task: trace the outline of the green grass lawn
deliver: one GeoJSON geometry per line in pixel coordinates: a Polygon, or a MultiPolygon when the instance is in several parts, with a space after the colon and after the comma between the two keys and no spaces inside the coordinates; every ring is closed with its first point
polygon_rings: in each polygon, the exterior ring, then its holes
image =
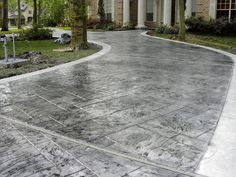
{"type": "MultiPolygon", "coordinates": [[[[50,67],[60,64],[65,63],[79,59],[95,53],[100,50],[95,47],[89,47],[91,48],[87,50],[83,50],[76,52],[54,52],[53,49],[57,49],[70,47],[67,45],[62,45],[56,44],[51,40],[42,40],[40,41],[17,41],[16,44],[16,54],[19,55],[25,52],[30,51],[40,51],[43,55],[48,56],[47,62],[38,63],[36,64],[29,61],[21,66],[9,67],[0,67],[0,79],[8,77],[26,73],[31,72],[50,67]]],[[[9,55],[12,55],[12,43],[8,43],[9,51],[9,55]]],[[[2,47],[0,45],[0,58],[4,59],[3,58],[4,55],[2,47]]]]}
{"type": "Polygon", "coordinates": [[[9,31],[0,31],[0,34],[13,34],[11,33],[17,34],[21,32],[23,30],[21,29],[13,28],[9,28],[9,31]]]}
{"type": "Polygon", "coordinates": [[[71,30],[71,27],[65,26],[60,26],[56,27],[56,28],[64,30],[71,30]]]}
{"type": "MultiPolygon", "coordinates": [[[[194,44],[197,44],[211,47],[224,50],[232,53],[236,54],[236,36],[217,36],[205,35],[201,35],[191,34],[187,33],[186,38],[186,42],[194,44]]],[[[155,35],[159,37],[165,38],[172,39],[176,40],[177,39],[176,35],[175,35],[152,33],[152,35],[155,35]]]]}

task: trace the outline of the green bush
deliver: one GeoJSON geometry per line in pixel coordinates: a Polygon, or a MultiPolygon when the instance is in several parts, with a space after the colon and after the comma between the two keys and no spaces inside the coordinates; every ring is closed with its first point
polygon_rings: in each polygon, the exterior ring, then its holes
{"type": "Polygon", "coordinates": [[[134,30],[136,25],[136,24],[132,22],[129,22],[129,24],[125,26],[124,25],[124,29],[129,30],[134,30]]]}
{"type": "Polygon", "coordinates": [[[164,25],[165,26],[161,26],[156,29],[156,32],[160,34],[178,34],[179,29],[177,27],[173,27],[164,25]]]}
{"type": "Polygon", "coordinates": [[[236,20],[229,22],[228,19],[224,18],[214,20],[212,19],[208,21],[206,21],[201,17],[192,17],[186,20],[187,31],[190,32],[199,34],[203,34],[220,35],[236,35],[236,20]]]}
{"type": "Polygon", "coordinates": [[[51,39],[52,37],[52,31],[48,29],[38,28],[34,27],[29,29],[23,30],[19,33],[19,38],[17,39],[22,40],[38,40],[51,39]]]}
{"type": "Polygon", "coordinates": [[[116,24],[110,20],[105,20],[101,21],[98,19],[92,19],[92,20],[90,19],[87,24],[88,29],[95,29],[110,30],[114,30],[116,28],[116,24]]]}
{"type": "Polygon", "coordinates": [[[58,24],[57,23],[53,18],[44,16],[44,17],[41,18],[41,23],[43,26],[50,27],[56,27],[58,24]]]}

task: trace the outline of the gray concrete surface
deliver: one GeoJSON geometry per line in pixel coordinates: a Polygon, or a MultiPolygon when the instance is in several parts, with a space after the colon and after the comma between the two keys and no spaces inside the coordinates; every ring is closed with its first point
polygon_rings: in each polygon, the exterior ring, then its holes
{"type": "Polygon", "coordinates": [[[144,37],[137,31],[128,32],[111,32],[90,34],[89,39],[104,42],[112,46],[111,52],[95,60],[67,67],[16,81],[0,84],[0,124],[1,128],[0,155],[0,176],[68,176],[137,177],[144,176],[148,177],[157,176],[163,177],[198,176],[195,172],[201,159],[204,155],[217,125],[225,100],[231,77],[233,62],[226,56],[203,49],[144,37]]]}
{"type": "MultiPolygon", "coordinates": [[[[223,110],[221,117],[214,135],[209,147],[201,162],[199,166],[198,173],[206,175],[212,177],[223,177],[221,176],[230,177],[235,177],[236,171],[236,118],[236,70],[234,66],[234,71],[229,91],[227,96],[226,103],[223,110]]],[[[236,62],[236,56],[234,56],[234,62],[236,62]]]]}

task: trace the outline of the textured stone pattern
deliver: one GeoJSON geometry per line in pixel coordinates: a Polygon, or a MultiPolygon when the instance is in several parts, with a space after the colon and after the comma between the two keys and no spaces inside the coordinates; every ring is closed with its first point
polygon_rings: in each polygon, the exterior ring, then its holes
{"type": "Polygon", "coordinates": [[[111,32],[92,34],[88,39],[101,41],[110,44],[112,48],[110,53],[95,60],[12,82],[8,82],[0,85],[0,176],[73,176],[80,177],[84,176],[117,177],[138,177],[142,176],[151,177],[164,177],[168,176],[175,177],[185,176],[185,171],[193,174],[206,150],[216,127],[224,102],[232,70],[232,61],[227,57],[204,49],[152,39],[141,36],[139,32],[131,31],[129,32],[111,32]],[[20,122],[56,133],[60,136],[49,135],[45,130],[38,133],[37,129],[14,123],[12,119],[20,122]],[[71,138],[73,142],[59,136],[71,138]],[[93,145],[84,144],[79,141],[87,142],[93,145]],[[161,164],[165,168],[160,168],[161,164]]]}
{"type": "Polygon", "coordinates": [[[196,0],[196,15],[202,17],[203,17],[207,19],[209,18],[209,9],[210,1],[208,0],[196,0]]]}

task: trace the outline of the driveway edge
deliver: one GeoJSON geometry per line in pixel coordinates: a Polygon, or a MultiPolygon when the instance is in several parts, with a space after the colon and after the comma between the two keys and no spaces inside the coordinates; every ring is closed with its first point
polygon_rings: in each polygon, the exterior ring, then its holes
{"type": "Polygon", "coordinates": [[[102,50],[99,51],[94,54],[88,56],[77,60],[62,64],[52,67],[36,71],[29,73],[24,74],[11,77],[8,78],[0,79],[0,84],[2,84],[8,82],[14,81],[29,77],[36,75],[37,75],[49,72],[66,67],[67,67],[81,63],[87,62],[98,58],[110,52],[111,48],[111,46],[107,44],[101,42],[93,41],[87,41],[89,42],[102,47],[102,50]]]}
{"type": "Polygon", "coordinates": [[[236,133],[236,85],[236,55],[222,50],[200,45],[168,39],[147,35],[147,31],[140,34],[145,37],[152,38],[172,42],[197,47],[199,47],[222,54],[231,58],[233,62],[233,67],[232,76],[229,85],[228,91],[223,109],[219,119],[219,121],[214,134],[208,147],[208,149],[200,162],[197,170],[196,171],[197,174],[204,175],[212,177],[220,177],[225,176],[230,177],[234,177],[236,171],[235,170],[236,164],[235,160],[236,156],[236,137],[235,139],[236,133]]]}

